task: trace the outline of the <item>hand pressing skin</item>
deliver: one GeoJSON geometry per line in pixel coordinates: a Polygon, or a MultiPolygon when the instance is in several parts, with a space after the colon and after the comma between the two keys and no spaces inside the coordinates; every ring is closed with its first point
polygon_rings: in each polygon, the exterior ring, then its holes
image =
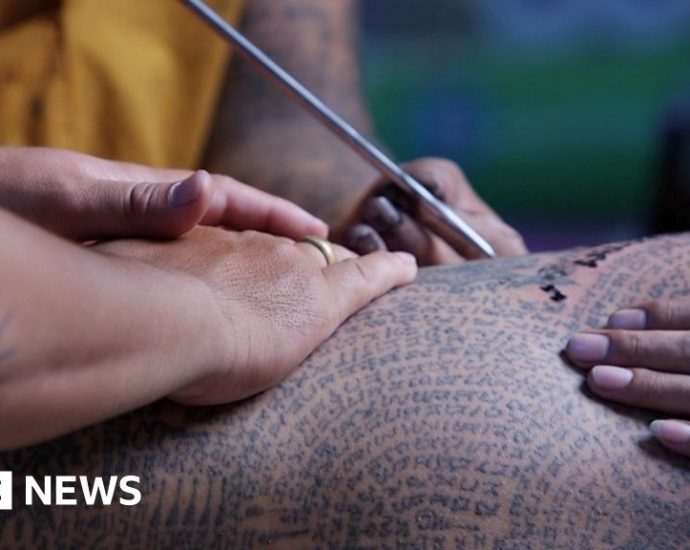
{"type": "Polygon", "coordinates": [[[0,434],[0,450],[47,439],[130,410],[167,396],[183,403],[200,405],[231,402],[264,390],[284,378],[350,315],[379,295],[414,278],[417,269],[412,255],[381,252],[361,258],[338,246],[338,264],[326,267],[322,253],[312,245],[294,242],[306,234],[326,235],[327,226],[296,206],[223,176],[156,169],[107,161],[66,151],[0,147],[0,286],[0,434]],[[84,246],[71,243],[114,236],[177,237],[164,240],[128,239],[84,246]],[[195,227],[199,222],[220,227],[195,227]]]}
{"type": "Polygon", "coordinates": [[[206,311],[218,329],[214,354],[192,381],[170,394],[171,398],[184,404],[197,405],[221,404],[243,399],[275,385],[293,370],[347,318],[372,300],[396,286],[410,283],[416,275],[416,262],[410,254],[378,252],[359,257],[345,248],[334,245],[338,262],[327,267],[322,253],[312,245],[251,231],[239,233],[199,227],[174,243],[131,240],[115,241],[94,247],[110,256],[142,262],[169,273],[178,273],[194,278],[210,291],[213,301],[199,299],[199,309],[206,311]]]}
{"type": "MultiPolygon", "coordinates": [[[[624,404],[655,410],[680,418],[690,418],[690,298],[680,298],[672,300],[637,304],[620,310],[610,316],[606,329],[580,333],[573,336],[566,347],[566,354],[577,365],[588,370],[587,383],[591,390],[602,398],[624,404]]],[[[690,422],[683,420],[657,420],[650,425],[651,433],[667,448],[690,457],[690,422]]]]}
{"type": "MultiPolygon", "coordinates": [[[[340,231],[336,231],[335,236],[349,248],[362,254],[377,250],[406,251],[415,255],[421,265],[455,264],[467,259],[476,259],[482,256],[471,245],[460,251],[453,250],[448,244],[413,219],[414,206],[408,197],[393,184],[378,182],[361,202],[355,213],[340,231]]],[[[444,159],[424,158],[405,165],[407,171],[453,208],[493,246],[499,256],[523,255],[527,252],[524,242],[519,234],[500,219],[498,215],[483,202],[469,184],[461,170],[455,163],[444,159]]]]}

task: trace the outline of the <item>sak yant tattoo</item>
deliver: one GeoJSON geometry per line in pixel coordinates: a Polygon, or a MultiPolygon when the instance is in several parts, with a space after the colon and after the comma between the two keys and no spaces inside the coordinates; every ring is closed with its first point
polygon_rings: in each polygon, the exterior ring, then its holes
{"type": "Polygon", "coordinates": [[[68,507],[20,506],[0,514],[2,547],[82,546],[254,548],[269,545],[288,548],[626,548],[687,548],[690,540],[690,461],[667,452],[647,436],[651,413],[601,402],[582,390],[584,376],[560,360],[561,350],[574,330],[601,326],[612,311],[636,301],[690,294],[690,237],[676,236],[587,250],[469,263],[457,267],[424,269],[415,284],[387,294],[351,318],[290,377],[274,389],[238,405],[209,409],[187,409],[164,402],[44,445],[1,455],[0,469],[23,475],[140,475],[143,500],[137,507],[68,507]],[[541,287],[550,284],[568,297],[556,302],[541,287]]]}

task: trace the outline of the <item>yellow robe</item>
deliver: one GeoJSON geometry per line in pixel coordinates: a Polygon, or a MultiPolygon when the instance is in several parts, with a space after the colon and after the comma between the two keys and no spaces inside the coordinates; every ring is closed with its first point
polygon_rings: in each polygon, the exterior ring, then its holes
{"type": "MultiPolygon", "coordinates": [[[[41,145],[72,149],[103,157],[144,163],[155,166],[196,167],[200,162],[211,126],[229,60],[229,47],[177,0],[1,0],[0,5],[0,145],[41,145]]],[[[231,22],[237,23],[244,0],[216,0],[209,3],[231,22]]]]}

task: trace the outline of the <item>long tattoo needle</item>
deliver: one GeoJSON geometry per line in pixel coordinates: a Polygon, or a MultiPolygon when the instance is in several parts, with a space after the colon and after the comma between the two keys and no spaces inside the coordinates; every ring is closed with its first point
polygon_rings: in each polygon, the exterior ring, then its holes
{"type": "Polygon", "coordinates": [[[434,232],[459,251],[466,250],[468,242],[487,257],[493,258],[497,255],[491,245],[451,208],[410,175],[378,148],[330,108],[211,8],[202,0],[181,0],[218,33],[232,44],[237,52],[256,67],[275,85],[284,92],[324,125],[382,174],[415,198],[418,210],[415,214],[418,221],[434,232]]]}

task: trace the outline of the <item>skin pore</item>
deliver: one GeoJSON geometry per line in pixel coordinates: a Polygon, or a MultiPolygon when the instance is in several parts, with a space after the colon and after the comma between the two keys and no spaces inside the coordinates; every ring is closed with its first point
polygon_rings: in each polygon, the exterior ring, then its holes
{"type": "Polygon", "coordinates": [[[684,548],[690,536],[690,461],[667,451],[649,437],[647,423],[659,415],[597,400],[583,388],[584,375],[563,361],[562,350],[573,331],[602,326],[611,312],[633,300],[674,298],[690,294],[690,239],[684,235],[603,247],[422,270],[416,283],[388,294],[354,316],[279,386],[237,405],[210,409],[182,408],[166,401],[52,442],[2,455],[0,470],[14,470],[17,495],[22,495],[22,475],[140,475],[143,500],[136,507],[23,507],[0,514],[1,546],[104,546],[166,547],[177,546],[250,548],[270,545],[285,548],[319,547],[486,548],[684,548]],[[540,288],[549,283],[568,296],[556,303],[540,288]]]}

